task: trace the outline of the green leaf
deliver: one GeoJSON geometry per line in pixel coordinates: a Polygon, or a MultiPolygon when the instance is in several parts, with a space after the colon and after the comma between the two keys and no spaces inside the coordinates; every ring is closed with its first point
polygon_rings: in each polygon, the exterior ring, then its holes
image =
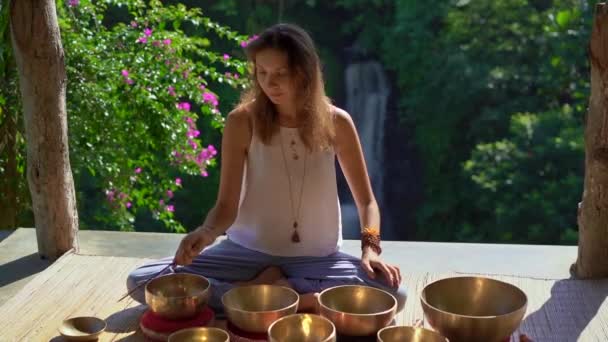
{"type": "Polygon", "coordinates": [[[561,10],[556,16],[556,21],[558,25],[562,28],[564,28],[569,24],[572,17],[572,12],[568,10],[561,10]]]}

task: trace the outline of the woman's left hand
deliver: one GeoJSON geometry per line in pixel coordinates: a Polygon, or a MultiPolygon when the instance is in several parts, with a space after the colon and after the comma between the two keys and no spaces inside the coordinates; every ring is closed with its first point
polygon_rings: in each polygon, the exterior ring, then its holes
{"type": "Polygon", "coordinates": [[[375,279],[377,275],[378,271],[383,275],[386,281],[390,286],[394,287],[398,287],[402,280],[399,267],[385,263],[376,252],[370,249],[366,249],[363,253],[361,260],[361,264],[363,268],[366,272],[370,278],[375,279]]]}

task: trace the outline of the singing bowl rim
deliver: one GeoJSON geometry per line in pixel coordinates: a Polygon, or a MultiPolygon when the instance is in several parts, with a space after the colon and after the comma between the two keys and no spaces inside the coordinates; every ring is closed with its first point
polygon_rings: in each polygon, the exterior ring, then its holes
{"type": "Polygon", "coordinates": [[[397,302],[396,298],[392,294],[385,290],[370,286],[364,285],[354,285],[341,285],[328,288],[324,290],[319,294],[318,299],[319,306],[321,307],[321,310],[325,310],[329,311],[333,313],[341,314],[345,314],[358,317],[370,317],[383,315],[391,313],[393,310],[396,315],[397,302]],[[393,304],[390,309],[382,311],[371,313],[355,313],[343,311],[336,310],[324,304],[322,300],[324,294],[332,290],[336,290],[348,287],[366,288],[382,292],[388,296],[393,299],[393,304]]]}
{"type": "Polygon", "coordinates": [[[230,341],[230,336],[228,332],[223,329],[215,327],[194,327],[190,328],[187,328],[178,330],[172,333],[167,337],[167,341],[169,342],[181,333],[188,333],[186,332],[201,330],[216,331],[224,335],[227,338],[223,341],[230,341]]]}
{"type": "Polygon", "coordinates": [[[58,329],[61,335],[67,338],[83,338],[97,336],[104,332],[107,327],[107,322],[103,319],[93,316],[74,316],[76,317],[71,317],[64,320],[58,329]],[[67,329],[68,322],[72,322],[83,319],[90,319],[97,322],[102,324],[101,328],[98,331],[90,333],[75,329],[83,333],[78,335],[68,333],[63,329],[67,329]]]}
{"type": "Polygon", "coordinates": [[[156,297],[160,297],[174,300],[179,299],[194,298],[204,296],[209,290],[211,286],[210,280],[203,276],[197,274],[187,273],[173,273],[156,277],[148,282],[145,286],[145,293],[152,296],[156,297]],[[203,289],[196,293],[191,295],[177,296],[169,296],[161,294],[156,293],[150,290],[150,287],[155,283],[170,277],[174,277],[176,276],[182,276],[193,277],[201,279],[205,281],[206,285],[203,289]]]}
{"type": "Polygon", "coordinates": [[[436,280],[426,285],[423,289],[420,295],[420,299],[424,310],[425,306],[439,313],[472,319],[480,319],[487,320],[500,318],[516,314],[522,310],[526,310],[528,303],[528,298],[524,291],[512,284],[491,278],[476,276],[458,276],[456,277],[449,277],[436,280]],[[460,314],[442,310],[429,303],[426,299],[426,290],[433,285],[440,282],[454,279],[480,279],[505,285],[514,289],[521,295],[523,295],[523,304],[510,312],[498,315],[489,315],[481,316],[460,314]]]}
{"type": "Polygon", "coordinates": [[[421,330],[425,333],[428,333],[432,335],[436,335],[438,338],[442,339],[446,342],[449,342],[448,338],[443,335],[439,332],[429,329],[421,327],[406,326],[398,325],[389,325],[379,330],[376,335],[378,341],[384,341],[381,336],[381,333],[393,329],[401,329],[405,328],[415,330],[421,330]]]}
{"type": "Polygon", "coordinates": [[[300,297],[298,293],[294,290],[288,287],[279,285],[271,285],[261,284],[259,285],[252,285],[240,286],[234,287],[223,294],[221,298],[222,306],[230,311],[235,312],[246,314],[276,313],[291,309],[295,306],[297,307],[299,304],[300,297]],[[243,310],[226,304],[225,299],[229,293],[245,288],[252,288],[254,287],[270,287],[286,289],[293,294],[295,294],[295,301],[289,305],[282,308],[277,309],[273,310],[258,310],[260,311],[243,310]]]}
{"type": "Polygon", "coordinates": [[[290,314],[282,317],[276,320],[268,327],[267,334],[269,339],[272,338],[271,333],[272,328],[278,323],[279,323],[295,316],[315,316],[316,319],[320,319],[329,323],[332,328],[331,334],[319,342],[324,342],[331,341],[332,339],[337,337],[337,330],[335,324],[329,319],[325,317],[318,314],[304,313],[293,313],[295,314],[290,314]]]}

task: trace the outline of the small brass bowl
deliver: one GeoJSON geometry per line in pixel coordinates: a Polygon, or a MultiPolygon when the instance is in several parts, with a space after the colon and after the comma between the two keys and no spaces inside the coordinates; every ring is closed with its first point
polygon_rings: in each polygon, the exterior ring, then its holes
{"type": "Polygon", "coordinates": [[[404,341],[411,342],[448,342],[448,339],[438,333],[428,329],[411,327],[409,326],[389,326],[378,331],[377,338],[377,342],[400,342],[404,341]]]}
{"type": "Polygon", "coordinates": [[[389,325],[396,313],[397,301],[394,296],[383,290],[367,286],[357,285],[346,285],[329,288],[321,292],[319,298],[320,310],[320,314],[334,323],[338,334],[352,336],[365,336],[374,335],[381,329],[389,325]]]}
{"type": "Polygon", "coordinates": [[[60,334],[68,340],[79,341],[88,341],[97,340],[100,335],[106,328],[106,322],[99,318],[82,316],[84,317],[75,317],[64,320],[59,330],[60,334]]]}
{"type": "Polygon", "coordinates": [[[421,303],[428,322],[433,328],[453,342],[466,341],[476,341],[491,342],[503,340],[511,335],[521,323],[527,307],[527,298],[524,292],[515,286],[501,281],[482,277],[455,277],[436,281],[427,285],[423,290],[421,296],[421,303]]]}
{"type": "Polygon", "coordinates": [[[204,277],[197,275],[185,273],[177,273],[158,277],[150,281],[145,288],[145,300],[152,312],[162,317],[172,320],[190,318],[201,312],[207,304],[210,294],[210,282],[204,277]]]}
{"type": "Polygon", "coordinates": [[[257,333],[267,333],[269,326],[278,319],[285,316],[296,313],[298,307],[299,299],[299,294],[290,288],[273,285],[250,285],[252,286],[235,287],[225,293],[222,297],[222,302],[226,316],[230,322],[243,331],[257,333]]]}
{"type": "Polygon", "coordinates": [[[322,316],[311,314],[295,314],[286,316],[277,320],[269,327],[268,332],[269,342],[336,342],[336,332],[335,327],[332,322],[322,316]]]}
{"type": "Polygon", "coordinates": [[[199,327],[195,328],[189,328],[180,330],[171,334],[168,338],[168,342],[226,342],[230,342],[230,337],[228,333],[222,329],[210,327],[199,327]]]}

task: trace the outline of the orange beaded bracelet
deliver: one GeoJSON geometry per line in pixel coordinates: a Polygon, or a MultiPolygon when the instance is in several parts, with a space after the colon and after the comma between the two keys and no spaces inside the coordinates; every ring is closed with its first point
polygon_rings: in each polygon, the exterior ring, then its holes
{"type": "Polygon", "coordinates": [[[362,230],[361,243],[361,247],[363,251],[367,247],[369,247],[375,252],[379,255],[383,252],[380,246],[380,233],[379,229],[372,227],[367,227],[362,230]]]}

